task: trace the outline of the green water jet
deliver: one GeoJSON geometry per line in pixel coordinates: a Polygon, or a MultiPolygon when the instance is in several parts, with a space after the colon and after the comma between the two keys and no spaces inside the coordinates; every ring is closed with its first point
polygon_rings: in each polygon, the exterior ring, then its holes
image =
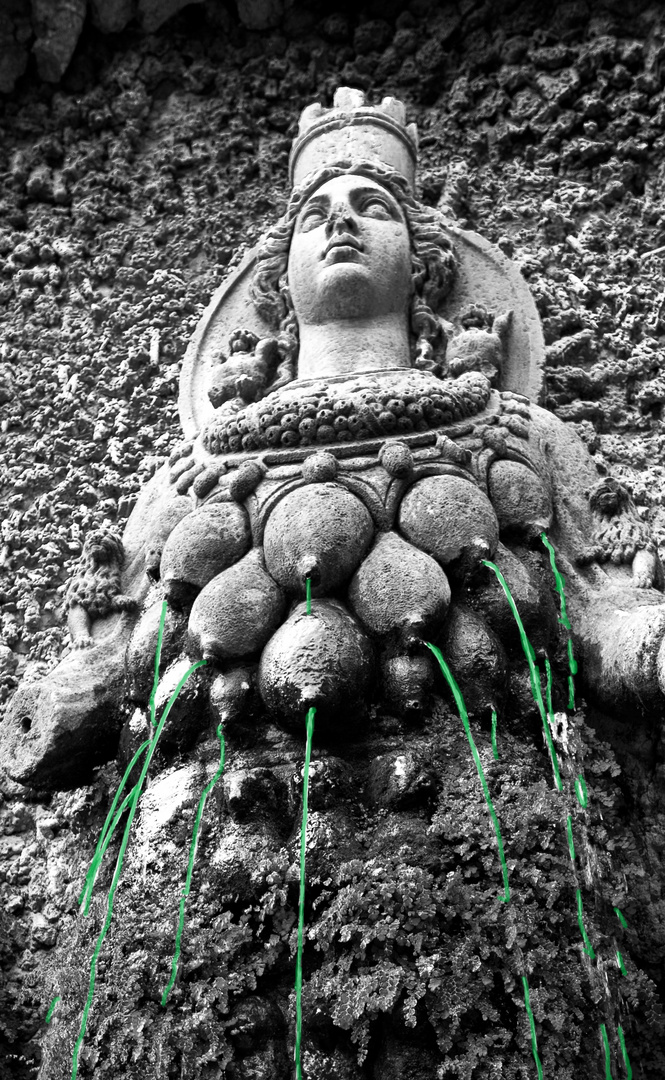
{"type": "Polygon", "coordinates": [[[491,734],[492,748],[494,759],[498,761],[499,759],[499,754],[497,746],[496,738],[497,716],[496,710],[492,709],[491,728],[491,734]]]}
{"type": "Polygon", "coordinates": [[[576,894],[578,923],[584,943],[584,950],[591,960],[595,960],[595,952],[589,938],[584,924],[583,915],[583,907],[581,891],[578,887],[576,894]]]}
{"type": "Polygon", "coordinates": [[[532,692],[541,716],[546,742],[549,752],[557,788],[560,792],[563,787],[556,753],[553,743],[546,710],[542,695],[540,671],[535,661],[535,653],[526,633],[516,605],[509,588],[498,566],[487,560],[482,560],[483,564],[494,572],[505,594],[517,625],[523,649],[529,666],[532,692]]]}
{"type": "Polygon", "coordinates": [[[624,1034],[621,1025],[618,1025],[617,1030],[625,1068],[626,1070],[626,1080],[632,1080],[632,1069],[626,1048],[624,1034]]]}
{"type": "Polygon", "coordinates": [[[83,916],[88,914],[95,881],[105,853],[119,822],[135,793],[134,787],[126,797],[115,814],[116,807],[129,775],[142,754],[151,744],[152,740],[146,740],[138,749],[127,767],[123,776],[102,829],[91,864],[86,875],[85,885],[79,897],[79,905],[83,906],[83,916]]]}
{"type": "Polygon", "coordinates": [[[225,761],[225,741],[221,722],[215,730],[220,743],[220,764],[214,776],[204,788],[199,800],[190,847],[185,887],[181,896],[174,954],[172,961],[171,976],[163,992],[161,1003],[164,1008],[171,990],[176,981],[178,963],[181,949],[181,940],[184,924],[186,902],[190,892],[200,825],[207,798],[212,789],[223,774],[225,761]]]}
{"type": "Polygon", "coordinates": [[[507,868],[501,832],[497,816],[494,808],[478,751],[471,731],[464,699],[451,671],[438,648],[427,641],[426,645],[435,656],[452,691],[477,770],[488,809],[495,831],[502,871],[504,887],[504,895],[498,898],[507,904],[510,900],[510,891],[507,868]]]}
{"type": "Polygon", "coordinates": [[[525,1000],[525,1006],[530,1026],[532,1052],[536,1066],[538,1075],[538,1080],[542,1080],[543,1076],[543,1071],[541,1062],[538,1053],[537,1042],[534,1016],[530,1004],[530,999],[528,981],[526,976],[522,976],[522,980],[525,1000]]]}
{"type": "MultiPolygon", "coordinates": [[[[133,756],[122,777],[100,834],[94,855],[87,873],[83,890],[79,897],[79,905],[84,905],[83,914],[87,916],[94,885],[105,852],[122,815],[127,808],[134,793],[134,787],[121,805],[116,815],[116,809],[121,795],[134,767],[141,756],[151,744],[152,739],[146,739],[133,756]]],[[[150,724],[155,727],[155,700],[159,677],[159,670],[166,615],[168,604],[164,601],[161,610],[156,649],[153,684],[149,701],[150,724]]]]}
{"type": "Polygon", "coordinates": [[[613,1080],[611,1069],[611,1054],[607,1032],[605,1024],[601,1024],[600,1027],[604,1049],[605,1069],[605,1080],[613,1080]]]}
{"type": "Polygon", "coordinates": [[[309,773],[316,708],[312,707],[308,712],[306,722],[306,748],[303,775],[303,804],[300,853],[299,912],[297,938],[296,973],[295,989],[296,997],[296,1031],[294,1055],[297,1080],[302,1080],[301,1057],[302,1023],[302,964],[304,921],[306,845],[307,822],[308,814],[309,773]]]}
{"type": "Polygon", "coordinates": [[[571,861],[574,861],[576,856],[573,837],[572,818],[570,813],[567,818],[567,832],[569,852],[571,861]]]}
{"type": "Polygon", "coordinates": [[[58,1003],[62,999],[58,995],[51,1003],[45,1018],[45,1023],[49,1024],[51,1020],[58,1003]]]}
{"type": "Polygon", "coordinates": [[[569,674],[568,678],[569,692],[569,700],[568,707],[571,711],[575,708],[574,677],[577,673],[578,666],[574,656],[572,639],[570,635],[572,628],[567,614],[564,588],[565,580],[557,568],[554,549],[547,537],[545,531],[541,535],[542,541],[549,553],[551,567],[555,578],[555,587],[560,599],[560,613],[559,621],[569,633],[567,645],[567,651],[569,663],[569,674]]]}
{"type": "MultiPolygon", "coordinates": [[[[163,712],[152,739],[138,750],[127,769],[106,820],[80,899],[81,905],[85,901],[84,915],[88,910],[94,881],[104,853],[124,811],[129,811],[107,900],[107,910],[103,926],[96,943],[91,962],[88,994],[84,1008],[79,1033],[73,1053],[71,1080],[76,1080],[80,1050],[86,1033],[88,1016],[94,996],[97,962],[105,939],[112,921],[115,894],[120,878],[129,837],[148,769],[167,718],[182,688],[189,677],[196,669],[205,665],[208,661],[202,660],[192,665],[178,683],[163,712]],[[145,757],[139,779],[123,802],[119,811],[112,816],[133,765],[145,751],[145,757]]],[[[151,723],[154,717],[154,699],[157,685],[163,633],[167,604],[164,600],[155,660],[155,680],[151,697],[151,723]]]]}

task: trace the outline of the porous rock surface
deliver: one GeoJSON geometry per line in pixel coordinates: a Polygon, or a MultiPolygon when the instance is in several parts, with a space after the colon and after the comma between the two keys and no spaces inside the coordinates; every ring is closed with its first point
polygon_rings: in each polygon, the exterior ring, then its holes
{"type": "MultiPolygon", "coordinates": [[[[13,0],[0,13],[0,259],[2,498],[0,695],[50,668],[67,641],[59,609],[86,532],[108,520],[122,528],[140,488],[179,439],[175,403],[179,362],[200,313],[219,280],[285,205],[287,154],[300,108],[344,83],[408,100],[420,127],[422,196],[517,259],[537,301],[546,336],[546,405],[578,430],[599,464],[621,479],[663,543],[663,340],[665,45],[660,8],[643,3],[471,4],[389,3],[350,10],[253,3],[251,26],[242,11],[209,2],[174,14],[179,4],[90,4],[83,19],[77,2],[47,5],[69,21],[36,22],[40,5],[13,0]]],[[[342,747],[319,747],[312,776],[306,923],[303,1070],[309,1080],[534,1075],[520,976],[527,963],[539,1047],[548,1076],[602,1075],[601,1006],[609,985],[637,1077],[660,1080],[664,1070],[663,755],[659,715],[624,722],[583,701],[556,744],[570,776],[584,770],[591,796],[588,811],[572,806],[587,878],[573,874],[517,634],[498,593],[493,630],[509,657],[511,700],[522,703],[520,721],[498,734],[500,761],[493,760],[487,715],[471,721],[504,834],[515,907],[502,905],[499,859],[466,737],[442,682],[425,718],[415,724],[393,718],[389,702],[342,747]],[[602,958],[595,968],[582,954],[575,905],[575,888],[582,888],[586,927],[602,958]],[[629,971],[624,981],[612,957],[618,946],[629,971]],[[622,932],[613,903],[629,921],[622,932]]],[[[155,785],[116,900],[115,922],[101,959],[80,1076],[287,1077],[293,1064],[294,967],[303,735],[286,735],[263,720],[258,739],[248,706],[247,723],[228,733],[229,774],[208,799],[183,938],[182,974],[166,1010],[159,1003],[169,972],[196,800],[220,761],[214,730],[183,756],[175,743],[154,764],[155,785]]],[[[68,1077],[114,859],[105,864],[88,920],[78,917],[76,900],[121,773],[107,764],[80,787],[48,797],[3,778],[0,784],[0,1072],[13,1080],[68,1077]],[[55,996],[61,997],[48,1029],[43,1017],[55,996]]],[[[556,619],[556,596],[524,579],[525,622],[536,649],[548,643],[539,603],[556,619]]],[[[251,693],[239,685],[217,688],[220,703],[251,693]]],[[[615,1024],[610,1033],[616,1075],[623,1075],[615,1024]]]]}

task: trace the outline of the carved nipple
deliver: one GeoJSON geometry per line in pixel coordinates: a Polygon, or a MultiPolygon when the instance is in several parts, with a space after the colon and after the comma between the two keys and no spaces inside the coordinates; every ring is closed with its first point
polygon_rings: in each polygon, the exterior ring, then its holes
{"type": "Polygon", "coordinates": [[[321,572],[318,560],[316,556],[312,554],[307,554],[299,560],[297,567],[301,582],[305,587],[308,579],[313,587],[319,586],[321,579],[321,572]]]}
{"type": "Polygon", "coordinates": [[[288,494],[277,506],[268,519],[264,536],[266,566],[273,578],[290,593],[302,596],[307,578],[324,594],[336,589],[353,573],[370,545],[375,528],[368,511],[360,500],[338,484],[328,482],[313,484],[288,494]]]}

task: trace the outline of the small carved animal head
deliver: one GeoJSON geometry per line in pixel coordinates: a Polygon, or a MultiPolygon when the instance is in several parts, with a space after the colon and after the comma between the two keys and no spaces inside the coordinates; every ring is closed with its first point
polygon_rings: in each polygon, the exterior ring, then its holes
{"type": "Polygon", "coordinates": [[[101,529],[91,531],[86,538],[83,549],[83,559],[86,567],[93,570],[104,565],[112,565],[121,566],[124,558],[124,551],[122,540],[114,533],[101,529]]]}
{"type": "Polygon", "coordinates": [[[591,510],[596,514],[606,517],[613,517],[625,511],[630,505],[630,495],[626,488],[612,477],[604,477],[593,486],[587,493],[591,510]]]}
{"type": "Polygon", "coordinates": [[[486,375],[492,382],[502,370],[506,342],[512,321],[512,311],[506,311],[493,320],[492,328],[469,324],[464,330],[448,342],[447,357],[449,374],[455,377],[466,371],[476,370],[486,375]]]}
{"type": "MultiPolygon", "coordinates": [[[[252,352],[236,348],[229,359],[215,369],[208,395],[213,406],[217,408],[225,402],[237,397],[245,404],[262,398],[270,381],[274,376],[279,359],[278,344],[276,338],[265,338],[259,341],[253,334],[252,352]]],[[[239,332],[249,334],[248,330],[239,332]]]]}

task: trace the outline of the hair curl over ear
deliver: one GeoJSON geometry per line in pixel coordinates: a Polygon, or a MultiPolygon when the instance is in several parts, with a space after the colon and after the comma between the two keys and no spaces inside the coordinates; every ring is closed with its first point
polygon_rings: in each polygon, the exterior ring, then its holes
{"type": "Polygon", "coordinates": [[[436,311],[451,288],[455,278],[456,264],[452,246],[442,227],[439,213],[416,202],[409,190],[406,180],[395,170],[370,162],[353,163],[343,161],[318,171],[293,190],[285,216],[266,234],[258,250],[256,267],[251,287],[251,295],[258,312],[277,333],[280,362],[269,393],[295,378],[299,342],[297,321],[288,286],[287,273],[288,256],[296,218],[307,199],[324,183],[339,176],[359,174],[376,181],[391,193],[405,212],[411,240],[411,259],[413,290],[410,313],[410,326],[412,334],[412,363],[417,367],[440,372],[444,361],[446,340],[436,311]]]}

